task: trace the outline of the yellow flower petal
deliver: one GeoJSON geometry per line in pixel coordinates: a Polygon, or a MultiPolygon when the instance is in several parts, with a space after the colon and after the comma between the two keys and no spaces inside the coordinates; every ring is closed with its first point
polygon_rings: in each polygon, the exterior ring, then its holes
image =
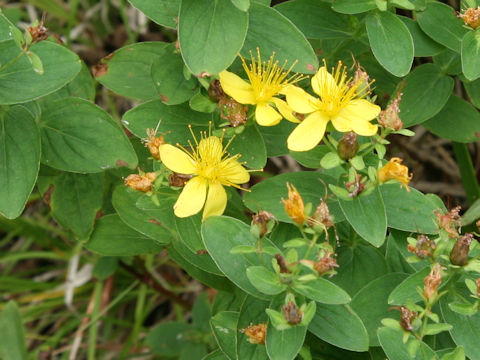
{"type": "Polygon", "coordinates": [[[256,120],[259,125],[266,126],[272,126],[276,125],[281,121],[282,117],[274,108],[267,103],[261,103],[256,106],[255,115],[256,120]]]}
{"type": "Polygon", "coordinates": [[[289,121],[296,123],[300,122],[301,121],[292,114],[293,110],[285,101],[275,97],[271,99],[274,103],[279,111],[283,117],[289,121]]]}
{"type": "Polygon", "coordinates": [[[160,158],[167,168],[175,172],[182,174],[194,174],[196,170],[195,162],[189,155],[180,149],[176,147],[169,144],[164,144],[159,147],[159,152],[160,158]]]}
{"type": "Polygon", "coordinates": [[[238,102],[242,104],[256,104],[256,101],[252,86],[248,83],[235,74],[224,70],[219,75],[220,81],[223,91],[234,99],[238,102]]]}
{"type": "Polygon", "coordinates": [[[335,92],[335,90],[338,86],[336,82],[334,77],[330,74],[325,65],[319,69],[317,73],[312,77],[311,82],[312,87],[315,93],[321,97],[324,96],[323,91],[327,90],[331,93],[335,92]]]}
{"type": "Polygon", "coordinates": [[[211,137],[201,139],[198,146],[198,151],[202,159],[208,159],[208,162],[212,164],[220,161],[223,154],[223,147],[221,139],[215,136],[209,136],[211,137]]]}
{"type": "Polygon", "coordinates": [[[317,104],[319,100],[310,95],[302,89],[298,87],[294,86],[289,86],[286,90],[286,99],[289,106],[296,112],[304,114],[311,113],[317,110],[316,104],[317,104]]]}
{"type": "Polygon", "coordinates": [[[348,105],[341,111],[347,111],[355,114],[354,117],[366,120],[371,120],[375,118],[380,114],[381,108],[377,105],[370,102],[364,99],[357,99],[350,101],[348,105]]]}
{"type": "Polygon", "coordinates": [[[244,184],[250,180],[250,176],[246,169],[236,160],[233,158],[229,158],[221,162],[219,166],[219,176],[221,179],[234,184],[244,184]]]}
{"type": "Polygon", "coordinates": [[[227,195],[225,190],[221,184],[217,182],[213,183],[209,183],[208,194],[203,213],[202,220],[203,220],[210,216],[217,215],[222,215],[226,207],[227,203],[227,195]]]}
{"type": "Polygon", "coordinates": [[[189,180],[183,189],[177,201],[174,206],[174,212],[177,217],[187,217],[195,214],[199,212],[202,208],[205,202],[206,195],[207,189],[207,180],[200,176],[196,176],[189,180]]]}
{"type": "Polygon", "coordinates": [[[357,120],[352,123],[352,130],[359,135],[364,136],[372,136],[376,134],[378,130],[378,126],[370,123],[369,121],[363,120],[357,120]]]}
{"type": "Polygon", "coordinates": [[[365,125],[364,123],[375,118],[380,112],[380,107],[364,99],[356,99],[351,101],[336,115],[332,117],[332,122],[336,130],[343,132],[354,131],[358,134],[364,136],[370,136],[376,133],[377,129],[372,127],[375,125],[365,125]],[[357,132],[354,128],[358,128],[360,132],[357,132]],[[365,135],[365,131],[371,135],[365,135]]]}
{"type": "Polygon", "coordinates": [[[323,137],[329,118],[319,111],[316,111],[305,118],[294,130],[290,135],[287,140],[288,149],[294,151],[307,151],[312,149],[320,142],[323,137]]]}

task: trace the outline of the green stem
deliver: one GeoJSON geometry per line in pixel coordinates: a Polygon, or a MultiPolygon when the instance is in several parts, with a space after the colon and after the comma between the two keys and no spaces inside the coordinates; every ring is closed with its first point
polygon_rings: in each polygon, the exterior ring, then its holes
{"type": "Polygon", "coordinates": [[[476,199],[480,198],[480,189],[471,157],[470,153],[466,144],[453,142],[453,148],[462,179],[463,184],[466,192],[468,202],[471,206],[476,199]]]}
{"type": "Polygon", "coordinates": [[[9,62],[3,66],[0,66],[0,72],[1,72],[13,65],[21,59],[26,53],[27,52],[22,50],[16,57],[9,62]]]}
{"type": "MultiPolygon", "coordinates": [[[[97,341],[98,325],[98,321],[94,321],[96,322],[89,328],[89,335],[88,356],[88,360],[95,360],[96,345],[97,341]]],[[[101,297],[103,288],[103,281],[96,281],[94,289],[94,308],[92,314],[92,318],[97,318],[100,306],[101,297]]]]}

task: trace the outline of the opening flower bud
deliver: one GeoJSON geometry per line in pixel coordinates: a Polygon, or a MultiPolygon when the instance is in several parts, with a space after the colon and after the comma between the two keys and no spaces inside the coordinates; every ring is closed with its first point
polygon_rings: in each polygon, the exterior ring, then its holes
{"type": "Polygon", "coordinates": [[[306,220],[304,204],[303,200],[297,189],[291,184],[287,182],[288,194],[288,199],[282,199],[284,206],[286,212],[291,219],[298,225],[303,225],[306,220]]]}
{"type": "Polygon", "coordinates": [[[356,133],[352,131],[345,134],[339,142],[337,149],[339,157],[344,160],[348,160],[354,157],[358,150],[359,146],[356,133]]]}

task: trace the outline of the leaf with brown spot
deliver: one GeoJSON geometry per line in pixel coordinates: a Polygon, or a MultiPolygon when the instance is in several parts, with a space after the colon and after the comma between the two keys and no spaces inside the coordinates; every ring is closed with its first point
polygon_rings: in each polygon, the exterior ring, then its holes
{"type": "Polygon", "coordinates": [[[91,71],[93,76],[95,77],[99,77],[104,76],[107,74],[108,70],[108,65],[105,63],[102,63],[92,66],[91,71]]]}

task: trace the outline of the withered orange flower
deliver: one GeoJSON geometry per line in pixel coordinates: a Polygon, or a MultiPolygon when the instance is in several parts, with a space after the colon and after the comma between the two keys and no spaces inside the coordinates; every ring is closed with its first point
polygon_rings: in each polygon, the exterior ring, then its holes
{"type": "Polygon", "coordinates": [[[379,182],[383,183],[390,180],[398,180],[409,192],[408,184],[412,178],[412,174],[409,174],[408,166],[402,165],[402,159],[397,157],[393,157],[392,159],[379,170],[378,171],[378,178],[379,182]]]}
{"type": "Polygon", "coordinates": [[[147,192],[151,190],[152,183],[154,182],[157,176],[155,172],[150,172],[148,173],[143,174],[145,175],[135,174],[131,174],[126,178],[124,180],[125,185],[135,190],[141,191],[143,192],[147,192]]]}
{"type": "Polygon", "coordinates": [[[296,188],[291,184],[287,182],[288,194],[288,199],[282,199],[284,206],[286,212],[293,221],[298,225],[302,225],[306,220],[304,205],[303,199],[296,188]]]}
{"type": "Polygon", "coordinates": [[[246,328],[239,331],[243,333],[248,337],[248,341],[252,344],[260,344],[265,345],[266,334],[267,326],[265,323],[261,323],[257,325],[249,324],[251,325],[246,328]]]}

